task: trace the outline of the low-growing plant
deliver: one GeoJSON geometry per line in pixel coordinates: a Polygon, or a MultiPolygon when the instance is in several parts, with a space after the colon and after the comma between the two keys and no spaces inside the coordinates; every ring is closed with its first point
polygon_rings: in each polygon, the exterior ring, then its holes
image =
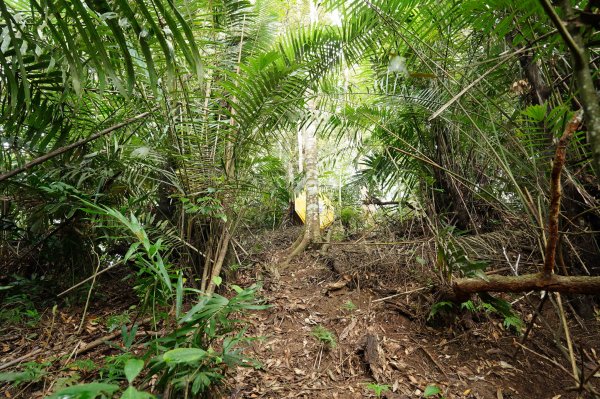
{"type": "Polygon", "coordinates": [[[67,366],[70,370],[80,371],[84,373],[89,373],[94,371],[98,369],[98,365],[91,359],[78,359],[69,363],[67,366]]]}
{"type": "Polygon", "coordinates": [[[442,390],[438,387],[435,385],[428,385],[425,389],[423,395],[424,398],[434,398],[445,399],[442,395],[442,390]]]}
{"type": "Polygon", "coordinates": [[[381,397],[384,392],[388,392],[390,390],[391,386],[387,384],[371,383],[370,383],[366,385],[366,388],[374,392],[377,398],[381,397]]]}
{"type": "Polygon", "coordinates": [[[454,303],[449,301],[441,301],[434,303],[430,310],[427,320],[431,320],[435,318],[440,312],[445,311],[452,311],[454,308],[454,303]]]}
{"type": "Polygon", "coordinates": [[[16,387],[25,382],[40,382],[48,373],[47,369],[50,367],[51,363],[49,362],[40,363],[36,362],[26,362],[21,365],[21,371],[13,372],[6,372],[0,373],[0,382],[4,382],[9,383],[16,387]]]}
{"type": "Polygon", "coordinates": [[[503,317],[503,324],[505,328],[514,330],[519,335],[524,327],[524,323],[520,317],[514,312],[509,302],[503,299],[495,297],[488,293],[480,293],[478,295],[481,301],[481,308],[486,312],[495,313],[503,317]]]}
{"type": "Polygon", "coordinates": [[[127,361],[133,358],[133,354],[126,352],[121,354],[108,356],[105,357],[103,366],[99,370],[99,376],[101,381],[106,382],[114,382],[123,380],[125,376],[123,370],[125,365],[127,361]]]}
{"type": "MultiPolygon", "coordinates": [[[[495,297],[487,293],[478,293],[479,301],[469,300],[460,304],[460,308],[474,313],[493,313],[503,317],[503,324],[506,329],[512,329],[519,335],[524,326],[524,324],[520,317],[512,310],[510,303],[505,300],[495,297]]],[[[432,320],[441,312],[453,312],[458,308],[453,302],[447,301],[441,301],[434,304],[431,309],[428,316],[428,320],[432,320]]]]}
{"type": "MultiPolygon", "coordinates": [[[[229,299],[218,294],[207,295],[196,289],[184,287],[183,272],[175,273],[161,253],[165,248],[161,240],[151,242],[142,224],[132,213],[128,218],[119,211],[82,200],[86,206],[83,210],[92,215],[107,216],[119,222],[120,227],[124,227],[127,234],[135,238],[123,260],[133,260],[138,269],[138,280],[137,291],[143,294],[144,306],[151,304],[156,319],[163,319],[175,327],[171,333],[148,343],[149,375],[157,376],[156,388],[171,391],[177,397],[199,396],[216,388],[228,369],[240,366],[255,366],[256,362],[243,355],[243,345],[254,338],[246,337],[244,324],[239,317],[248,312],[268,308],[255,297],[259,287],[255,285],[245,289],[232,285],[235,295],[229,299]],[[184,298],[195,296],[195,304],[187,313],[183,313],[184,298]]],[[[130,329],[125,325],[121,326],[123,345],[127,352],[133,346],[138,326],[134,324],[130,329]]],[[[125,392],[133,398],[144,398],[143,394],[133,390],[127,370],[133,359],[127,359],[122,372],[131,384],[125,392]]],[[[105,366],[108,380],[114,380],[122,376],[116,358],[114,364],[105,366]]],[[[109,397],[116,392],[112,384],[87,386],[95,392],[105,392],[109,397]]],[[[212,281],[219,287],[224,280],[217,275],[212,281]]]]}
{"type": "Polygon", "coordinates": [[[132,212],[128,217],[120,211],[109,207],[97,205],[88,201],[80,199],[83,204],[81,210],[89,214],[114,220],[130,237],[135,238],[123,258],[123,262],[133,261],[137,268],[137,283],[134,288],[145,302],[152,301],[153,307],[157,304],[167,304],[173,295],[173,281],[176,277],[171,270],[171,265],[165,261],[162,253],[165,248],[161,237],[152,243],[149,236],[140,220],[132,212]]]}
{"type": "Polygon", "coordinates": [[[357,306],[350,300],[348,300],[342,304],[342,309],[349,312],[356,310],[357,306]]]}
{"type": "MultiPolygon", "coordinates": [[[[472,278],[480,278],[486,280],[487,277],[484,271],[487,266],[487,262],[474,260],[469,259],[464,250],[456,245],[451,240],[445,245],[438,246],[438,254],[437,258],[438,266],[443,275],[450,281],[454,272],[458,272],[464,276],[472,278]]],[[[478,293],[479,301],[476,303],[470,300],[461,304],[459,308],[474,312],[496,313],[504,318],[504,326],[508,329],[513,329],[519,334],[524,324],[518,315],[511,309],[511,305],[507,301],[493,296],[488,293],[478,293]]],[[[434,318],[436,314],[443,310],[451,312],[456,304],[446,301],[434,303],[427,320],[434,318]]],[[[448,238],[451,232],[449,229],[444,235],[448,238]]]]}
{"type": "MultiPolygon", "coordinates": [[[[97,382],[74,385],[55,391],[48,399],[83,399],[112,398],[121,389],[120,385],[116,384],[97,382]]],[[[140,359],[129,358],[123,366],[123,373],[128,383],[127,388],[122,392],[121,399],[150,399],[155,397],[152,394],[139,390],[133,386],[133,382],[140,374],[144,366],[144,361],[140,359]]]]}
{"type": "Polygon", "coordinates": [[[337,346],[337,342],[334,333],[319,324],[312,329],[312,335],[323,345],[333,349],[337,346]]]}
{"type": "Polygon", "coordinates": [[[239,366],[259,366],[256,362],[243,354],[243,346],[254,338],[246,337],[243,321],[237,317],[250,311],[266,309],[267,305],[262,304],[255,296],[259,286],[253,285],[246,290],[234,285],[230,287],[237,293],[230,299],[217,294],[201,297],[199,302],[177,320],[178,328],[171,334],[152,343],[149,350],[157,355],[152,360],[149,374],[159,376],[157,387],[164,390],[168,387],[184,396],[190,393],[194,395],[205,393],[218,386],[227,370],[239,366]]]}
{"type": "MultiPolygon", "coordinates": [[[[29,293],[24,293],[27,291],[21,291],[30,288],[28,287],[19,287],[17,284],[14,289],[20,291],[13,294],[8,296],[2,300],[2,305],[0,308],[0,323],[4,324],[19,325],[25,325],[29,327],[35,327],[41,319],[41,316],[35,306],[34,301],[29,293]]],[[[10,293],[12,287],[6,290],[10,293]]]]}
{"type": "Polygon", "coordinates": [[[362,215],[361,210],[355,207],[346,206],[340,210],[340,220],[344,230],[346,234],[350,234],[356,231],[361,225],[361,219],[362,215]]]}
{"type": "Polygon", "coordinates": [[[128,311],[124,311],[126,312],[115,314],[108,316],[105,323],[109,333],[131,322],[131,319],[128,311]]]}

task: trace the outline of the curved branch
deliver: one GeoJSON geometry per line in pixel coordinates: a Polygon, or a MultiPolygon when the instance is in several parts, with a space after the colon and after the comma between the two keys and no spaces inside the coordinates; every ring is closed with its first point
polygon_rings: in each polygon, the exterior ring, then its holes
{"type": "Polygon", "coordinates": [[[0,175],[0,182],[26,171],[31,168],[47,161],[70,150],[77,148],[108,134],[123,127],[145,118],[153,112],[153,110],[138,115],[94,134],[84,139],[82,139],[74,143],[59,148],[35,159],[22,166],[0,175]]]}

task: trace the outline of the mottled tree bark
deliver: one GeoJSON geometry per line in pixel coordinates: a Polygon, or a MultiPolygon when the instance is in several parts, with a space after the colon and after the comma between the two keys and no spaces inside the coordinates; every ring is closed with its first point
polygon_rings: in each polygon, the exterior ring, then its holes
{"type": "Polygon", "coordinates": [[[312,121],[306,128],[305,151],[306,188],[306,234],[311,242],[320,241],[319,201],[318,194],[318,154],[316,130],[317,121],[312,121]]]}

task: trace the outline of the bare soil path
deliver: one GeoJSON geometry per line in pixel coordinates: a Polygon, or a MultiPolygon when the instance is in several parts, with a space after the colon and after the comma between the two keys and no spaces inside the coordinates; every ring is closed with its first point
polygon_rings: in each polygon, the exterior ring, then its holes
{"type": "MultiPolygon", "coordinates": [[[[547,357],[569,369],[568,365],[552,343],[552,333],[537,325],[526,345],[529,351],[512,358],[519,337],[503,327],[501,319],[488,316],[478,319],[470,316],[444,327],[430,327],[425,323],[429,309],[420,309],[418,305],[428,293],[418,285],[420,276],[416,276],[403,287],[394,287],[400,291],[412,293],[381,301],[381,289],[360,287],[361,283],[369,287],[368,274],[348,280],[338,274],[318,254],[308,252],[298,258],[275,279],[272,274],[265,273],[265,295],[272,308],[253,316],[249,333],[264,338],[254,344],[249,354],[262,362],[263,369],[239,368],[229,398],[355,398],[376,397],[376,388],[383,388],[382,398],[423,398],[427,386],[434,385],[443,393],[432,397],[521,399],[544,398],[548,399],[589,397],[566,389],[576,384],[567,373],[541,356],[547,357]],[[321,327],[334,334],[337,346],[331,347],[315,336],[315,330],[321,327]]],[[[284,241],[277,250],[263,256],[264,268],[272,270],[283,254],[284,241]]],[[[597,338],[598,330],[594,323],[595,330],[581,335],[597,338]]],[[[524,318],[531,317],[523,304],[524,318]]]]}

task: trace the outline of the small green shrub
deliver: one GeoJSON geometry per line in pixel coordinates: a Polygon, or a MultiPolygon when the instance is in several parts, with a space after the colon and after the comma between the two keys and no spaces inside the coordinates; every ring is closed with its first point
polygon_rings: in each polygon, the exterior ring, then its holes
{"type": "Polygon", "coordinates": [[[439,301],[441,302],[436,302],[432,307],[429,313],[427,320],[431,320],[435,318],[440,312],[445,311],[452,311],[454,308],[454,303],[449,301],[439,301]]]}
{"type": "Polygon", "coordinates": [[[347,234],[356,231],[361,224],[361,214],[362,216],[361,210],[355,207],[350,207],[346,206],[340,210],[340,220],[343,227],[347,234]]]}
{"type": "Polygon", "coordinates": [[[98,369],[98,366],[93,360],[89,359],[78,359],[73,361],[68,364],[68,368],[72,370],[80,371],[86,373],[92,372],[98,369]]]}
{"type": "MultiPolygon", "coordinates": [[[[168,325],[176,326],[170,334],[149,342],[146,357],[150,358],[148,375],[157,375],[156,389],[168,390],[179,397],[194,397],[205,394],[219,385],[227,370],[240,366],[253,366],[257,363],[243,355],[243,346],[253,338],[245,336],[244,324],[240,319],[245,313],[268,308],[255,297],[259,287],[254,285],[246,289],[232,285],[235,295],[229,299],[216,293],[209,296],[199,290],[184,287],[183,272],[175,272],[162,253],[169,254],[168,249],[161,239],[151,241],[142,224],[133,214],[126,216],[118,210],[101,206],[82,200],[85,205],[82,209],[89,214],[116,220],[121,229],[134,239],[122,261],[133,260],[138,270],[136,289],[144,300],[144,306],[151,305],[156,319],[166,320],[168,325]],[[185,298],[195,296],[195,304],[186,314],[182,313],[185,298]],[[164,310],[174,308],[174,314],[164,310]]],[[[101,370],[101,376],[110,381],[116,381],[124,375],[130,384],[123,396],[130,398],[145,398],[145,393],[139,392],[131,386],[131,381],[140,372],[128,374],[134,359],[127,353],[134,344],[137,330],[137,323],[130,328],[124,323],[121,327],[123,343],[126,353],[114,359],[101,370]]],[[[115,391],[112,384],[97,385],[70,387],[79,390],[89,389],[92,394],[106,392],[110,397],[115,391]]],[[[218,286],[224,281],[218,275],[212,281],[218,286]]],[[[117,324],[120,320],[112,320],[117,324]]]]}
{"type": "Polygon", "coordinates": [[[13,275],[13,280],[10,285],[3,287],[0,292],[6,295],[3,299],[0,295],[0,324],[23,325],[30,327],[35,327],[41,319],[41,317],[34,303],[39,303],[39,299],[42,295],[42,286],[48,282],[36,277],[29,278],[13,275]]]}
{"type": "Polygon", "coordinates": [[[21,365],[21,371],[17,372],[6,372],[0,373],[0,382],[4,382],[9,383],[16,387],[18,387],[21,383],[30,382],[34,383],[40,381],[48,374],[47,370],[51,363],[49,362],[40,363],[34,362],[26,362],[21,365]]]}
{"type": "Polygon", "coordinates": [[[226,371],[239,366],[259,366],[256,362],[243,354],[244,345],[255,338],[246,337],[241,316],[251,311],[266,309],[268,306],[261,303],[255,296],[259,287],[254,285],[246,289],[233,285],[230,287],[237,293],[230,299],[217,294],[201,297],[199,302],[177,320],[178,328],[166,337],[158,339],[150,345],[150,352],[158,354],[151,360],[149,374],[159,375],[156,388],[163,389],[169,386],[182,397],[189,395],[199,395],[217,387],[224,377],[226,371]]]}
{"type": "Polygon", "coordinates": [[[321,325],[317,325],[312,330],[312,334],[321,344],[333,349],[337,346],[337,342],[334,334],[330,331],[321,325]]]}
{"type": "Polygon", "coordinates": [[[125,312],[108,316],[105,323],[109,333],[110,333],[119,328],[131,322],[130,314],[126,311],[125,312]]]}
{"type": "MultiPolygon", "coordinates": [[[[116,384],[96,382],[93,383],[74,385],[58,390],[47,399],[94,399],[99,397],[104,398],[112,398],[116,392],[120,391],[120,386],[116,384]]],[[[127,387],[119,398],[136,399],[150,399],[155,396],[146,392],[140,391],[133,386],[133,382],[140,374],[144,366],[144,361],[140,359],[130,358],[123,365],[122,371],[128,383],[127,387]]]]}
{"type": "MultiPolygon", "coordinates": [[[[503,317],[503,324],[506,329],[513,329],[518,335],[524,327],[524,323],[521,319],[512,309],[510,303],[505,300],[495,297],[487,293],[480,293],[478,301],[469,300],[460,304],[460,308],[473,313],[493,313],[503,317]]],[[[447,314],[456,311],[456,306],[453,302],[445,301],[440,301],[433,305],[428,316],[428,321],[434,319],[438,314],[443,313],[447,314]]]]}
{"type": "Polygon", "coordinates": [[[342,309],[346,311],[351,312],[357,309],[357,307],[351,300],[347,300],[342,306],[342,309]]]}
{"type": "Polygon", "coordinates": [[[378,397],[379,399],[384,392],[388,392],[390,390],[391,386],[386,384],[370,383],[366,385],[366,388],[374,392],[377,398],[378,397]]]}
{"type": "Polygon", "coordinates": [[[122,354],[107,356],[105,357],[103,366],[99,370],[99,376],[101,381],[110,383],[119,381],[123,380],[125,376],[123,371],[124,367],[128,360],[132,359],[133,355],[127,352],[122,354]]]}

